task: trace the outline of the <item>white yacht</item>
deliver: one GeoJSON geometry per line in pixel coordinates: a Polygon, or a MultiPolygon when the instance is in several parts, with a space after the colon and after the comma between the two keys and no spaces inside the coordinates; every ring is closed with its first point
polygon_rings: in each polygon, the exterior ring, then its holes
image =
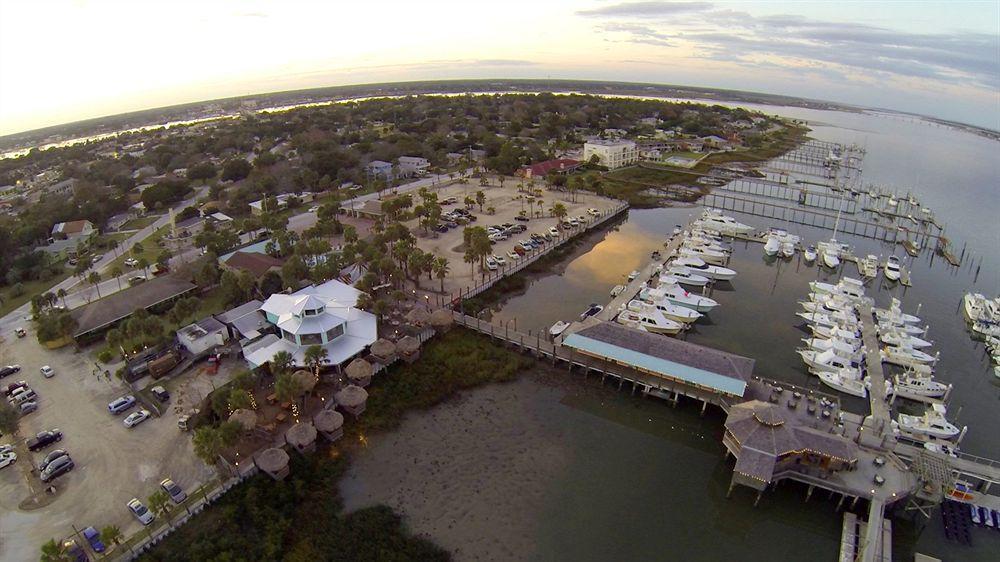
{"type": "Polygon", "coordinates": [[[799,303],[806,311],[810,312],[831,313],[838,312],[853,311],[853,303],[838,295],[824,294],[815,296],[815,300],[803,301],[799,303]]]}
{"type": "Polygon", "coordinates": [[[683,328],[682,324],[666,318],[659,309],[654,306],[638,300],[634,300],[629,302],[626,308],[619,313],[616,320],[621,324],[632,327],[641,328],[649,332],[667,335],[674,335],[680,332],[683,328]]]}
{"type": "Polygon", "coordinates": [[[909,346],[916,349],[930,347],[932,343],[897,329],[896,327],[892,327],[890,330],[879,330],[879,340],[888,346],[901,347],[909,346]]]}
{"type": "Polygon", "coordinates": [[[875,308],[873,312],[880,323],[895,324],[913,324],[921,322],[920,318],[914,315],[903,313],[901,309],[901,302],[897,298],[893,297],[889,309],[875,308]]]}
{"type": "Polygon", "coordinates": [[[773,231],[767,235],[763,250],[765,255],[770,256],[774,256],[778,254],[781,248],[782,242],[780,236],[773,231]]]}
{"type": "Polygon", "coordinates": [[[925,328],[910,324],[897,324],[886,322],[878,322],[878,328],[880,332],[887,331],[895,331],[911,335],[922,334],[925,330],[925,328]]]}
{"type": "Polygon", "coordinates": [[[945,405],[936,403],[921,416],[899,414],[897,420],[900,431],[911,434],[927,435],[945,439],[950,439],[958,436],[960,432],[959,428],[947,421],[945,405]]]}
{"type": "Polygon", "coordinates": [[[549,330],[549,335],[554,338],[562,334],[571,324],[560,320],[551,326],[549,330]]]}
{"type": "Polygon", "coordinates": [[[816,373],[822,383],[841,392],[862,398],[866,398],[868,393],[865,383],[861,380],[853,378],[842,370],[835,372],[820,371],[816,373]]]}
{"type": "Polygon", "coordinates": [[[969,293],[963,296],[963,312],[966,318],[970,322],[976,322],[976,321],[1000,319],[1000,297],[993,299],[988,299],[983,295],[979,293],[969,293]]]}
{"type": "Polygon", "coordinates": [[[828,242],[823,242],[817,243],[817,247],[822,265],[823,265],[831,269],[837,269],[840,264],[840,256],[842,248],[842,245],[834,239],[832,239],[828,242]]]}
{"type": "Polygon", "coordinates": [[[879,263],[879,258],[873,254],[869,254],[864,258],[858,261],[858,267],[860,275],[866,279],[870,279],[877,276],[879,263]]]}
{"type": "Polygon", "coordinates": [[[935,381],[933,378],[925,376],[917,376],[910,373],[901,375],[897,375],[894,380],[896,389],[906,394],[934,398],[939,398],[945,395],[951,386],[935,381]]]}
{"type": "Polygon", "coordinates": [[[818,281],[811,281],[809,284],[811,291],[820,294],[828,294],[840,296],[853,300],[859,300],[865,296],[865,289],[862,281],[848,277],[843,277],[838,283],[834,284],[826,283],[818,281]]]}
{"type": "Polygon", "coordinates": [[[853,367],[853,362],[847,359],[838,356],[833,350],[820,351],[801,348],[796,350],[811,371],[835,372],[841,369],[853,367]]]}
{"type": "Polygon", "coordinates": [[[841,339],[850,340],[852,339],[860,341],[861,337],[860,330],[856,329],[836,328],[831,328],[824,326],[814,325],[810,325],[810,329],[815,337],[828,339],[836,337],[841,339]]]}
{"type": "Polygon", "coordinates": [[[811,263],[815,261],[818,257],[817,250],[815,246],[810,245],[804,250],[803,255],[804,258],[807,263],[811,263]]]}
{"type": "Polygon", "coordinates": [[[986,338],[993,338],[1000,337],[1000,320],[994,321],[989,321],[981,320],[973,323],[971,327],[974,332],[986,338]]]}
{"type": "Polygon", "coordinates": [[[705,313],[718,306],[719,303],[710,298],[690,293],[679,286],[675,284],[673,285],[664,285],[657,288],[648,290],[649,299],[653,301],[659,301],[664,299],[673,304],[689,308],[701,313],[705,313]]]}
{"type": "Polygon", "coordinates": [[[846,315],[833,315],[811,312],[797,312],[796,315],[803,319],[809,324],[829,328],[842,328],[853,330],[860,328],[857,318],[846,315]]]}
{"type": "Polygon", "coordinates": [[[698,287],[702,287],[708,284],[710,278],[695,273],[686,267],[673,265],[667,268],[660,276],[660,283],[678,283],[698,287]]]}
{"type": "Polygon", "coordinates": [[[793,257],[795,252],[795,243],[790,241],[787,239],[781,242],[780,253],[782,257],[789,258],[793,257]]]}
{"type": "Polygon", "coordinates": [[[820,352],[830,350],[840,357],[855,363],[859,363],[863,358],[863,353],[856,342],[838,339],[804,338],[802,340],[809,348],[820,352]]]}
{"type": "Polygon", "coordinates": [[[899,258],[893,255],[888,258],[884,268],[884,275],[886,279],[892,282],[896,282],[899,281],[901,274],[901,264],[899,258]]]}
{"type": "Polygon", "coordinates": [[[678,250],[679,255],[683,257],[691,257],[698,258],[708,263],[719,265],[725,262],[727,256],[724,252],[700,247],[693,247],[686,245],[682,245],[678,250]]]}
{"type": "Polygon", "coordinates": [[[700,258],[694,257],[678,257],[671,261],[670,265],[682,266],[688,268],[693,272],[715,280],[732,280],[736,275],[736,271],[731,269],[715,265],[710,265],[700,258]]]}
{"type": "Polygon", "coordinates": [[[611,297],[616,297],[622,293],[626,288],[626,286],[624,285],[616,285],[611,291],[610,293],[611,297]]]}
{"type": "Polygon", "coordinates": [[[897,347],[891,346],[887,346],[882,349],[881,353],[882,361],[884,362],[906,367],[917,365],[926,365],[936,363],[937,357],[926,353],[908,346],[903,346],[897,347]]]}
{"type": "Polygon", "coordinates": [[[649,298],[649,292],[639,294],[640,299],[654,306],[666,317],[677,322],[688,324],[694,322],[703,315],[694,309],[674,304],[665,298],[659,300],[653,301],[649,298]]]}
{"type": "Polygon", "coordinates": [[[716,232],[729,235],[748,232],[752,230],[751,226],[738,222],[732,217],[724,215],[719,211],[710,208],[705,210],[700,219],[693,224],[710,232],[716,232]]]}
{"type": "MultiPolygon", "coordinates": [[[[957,458],[958,446],[949,445],[944,443],[924,442],[923,446],[926,450],[955,458],[957,458]]],[[[978,511],[974,506],[970,506],[975,514],[978,515],[978,511]]]]}

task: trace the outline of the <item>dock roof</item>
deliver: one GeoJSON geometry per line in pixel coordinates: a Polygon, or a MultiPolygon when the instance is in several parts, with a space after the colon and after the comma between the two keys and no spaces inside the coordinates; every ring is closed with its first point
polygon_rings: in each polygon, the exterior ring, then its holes
{"type": "Polygon", "coordinates": [[[568,335],[562,344],[582,352],[620,363],[655,374],[730,395],[742,397],[753,370],[755,360],[660,335],[625,327],[613,322],[603,322],[568,335]]]}

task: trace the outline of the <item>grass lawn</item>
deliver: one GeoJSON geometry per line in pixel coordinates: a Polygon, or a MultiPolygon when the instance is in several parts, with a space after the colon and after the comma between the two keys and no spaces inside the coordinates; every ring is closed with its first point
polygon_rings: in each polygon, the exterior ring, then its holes
{"type": "Polygon", "coordinates": [[[156,257],[165,249],[156,244],[168,233],[170,226],[166,225],[156,230],[147,238],[141,241],[142,251],[123,253],[117,258],[110,263],[102,274],[102,279],[106,280],[114,278],[110,273],[117,267],[121,268],[123,272],[128,272],[134,269],[124,265],[124,261],[131,256],[137,260],[145,258],[150,265],[156,263],[156,257]]]}
{"type": "Polygon", "coordinates": [[[2,303],[0,303],[0,316],[5,315],[13,310],[30,301],[33,296],[37,294],[42,294],[46,292],[55,285],[61,282],[72,275],[71,269],[66,269],[63,274],[57,276],[45,281],[28,281],[22,283],[24,293],[17,297],[10,296],[13,292],[10,287],[4,289],[0,294],[2,297],[2,303]]]}
{"type": "Polygon", "coordinates": [[[121,226],[119,230],[139,230],[152,224],[159,219],[161,215],[151,215],[137,218],[128,221],[121,226]]]}

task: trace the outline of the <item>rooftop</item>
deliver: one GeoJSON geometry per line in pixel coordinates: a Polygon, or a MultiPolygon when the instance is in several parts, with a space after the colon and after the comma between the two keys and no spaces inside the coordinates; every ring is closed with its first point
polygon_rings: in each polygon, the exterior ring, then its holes
{"type": "Polygon", "coordinates": [[[145,282],[113,294],[71,311],[71,315],[79,323],[74,338],[76,338],[114,323],[127,317],[140,308],[147,308],[195,290],[197,286],[185,280],[170,276],[164,276],[151,279],[145,282]]]}
{"type": "Polygon", "coordinates": [[[249,272],[258,278],[274,268],[279,268],[283,265],[284,261],[266,254],[253,252],[237,251],[228,256],[223,262],[226,266],[231,268],[249,272]]]}

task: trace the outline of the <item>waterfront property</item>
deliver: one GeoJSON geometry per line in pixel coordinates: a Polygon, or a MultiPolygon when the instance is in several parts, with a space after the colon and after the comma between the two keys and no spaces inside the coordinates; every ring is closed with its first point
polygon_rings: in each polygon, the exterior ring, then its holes
{"type": "Polygon", "coordinates": [[[539,162],[520,168],[517,173],[521,176],[527,178],[544,178],[550,173],[562,174],[565,175],[579,168],[583,164],[576,160],[562,158],[564,159],[555,159],[539,162]]]}
{"type": "Polygon", "coordinates": [[[193,356],[198,357],[223,344],[229,339],[229,334],[226,326],[214,317],[210,316],[184,327],[177,331],[177,341],[193,356]]]}
{"type": "Polygon", "coordinates": [[[362,352],[377,339],[377,327],[375,315],[354,307],[361,292],[338,281],[332,280],[317,286],[309,286],[290,295],[280,294],[271,295],[260,307],[259,311],[264,314],[267,324],[263,329],[270,332],[256,340],[243,344],[244,357],[252,367],[256,368],[270,361],[280,351],[291,353],[295,365],[301,366],[305,365],[304,357],[306,348],[317,345],[327,351],[327,361],[338,369],[345,363],[362,352]]]}
{"type": "Polygon", "coordinates": [[[585,162],[589,162],[591,158],[596,156],[599,164],[610,169],[615,169],[633,164],[639,160],[639,152],[635,142],[626,140],[598,140],[587,141],[584,145],[583,158],[585,162]]]}

